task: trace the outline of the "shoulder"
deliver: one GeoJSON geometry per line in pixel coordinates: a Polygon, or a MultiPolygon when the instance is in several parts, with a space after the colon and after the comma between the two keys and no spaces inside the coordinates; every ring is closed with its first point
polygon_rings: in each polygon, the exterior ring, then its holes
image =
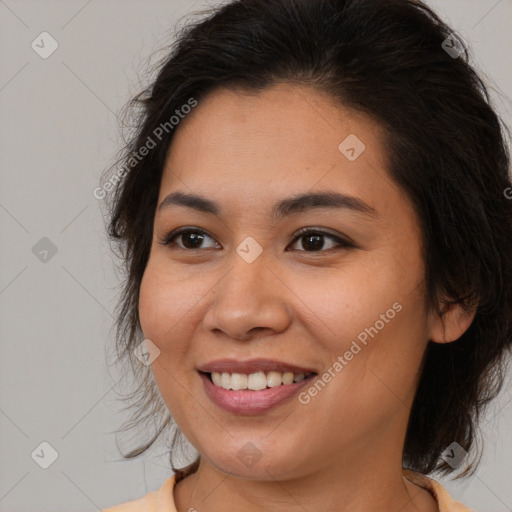
{"type": "Polygon", "coordinates": [[[453,500],[444,487],[438,482],[432,478],[418,472],[405,469],[403,469],[403,475],[410,481],[424,488],[430,492],[438,502],[440,512],[477,512],[467,507],[458,501],[453,500]]]}
{"type": "Polygon", "coordinates": [[[166,480],[158,490],[150,492],[143,497],[120,504],[101,510],[101,512],[176,512],[175,509],[173,495],[173,490],[175,482],[175,475],[166,480]]]}

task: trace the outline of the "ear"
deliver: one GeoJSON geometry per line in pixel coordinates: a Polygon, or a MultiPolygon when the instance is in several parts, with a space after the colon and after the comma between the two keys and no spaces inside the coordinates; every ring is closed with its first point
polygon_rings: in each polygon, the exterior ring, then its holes
{"type": "Polygon", "coordinates": [[[441,315],[434,311],[430,311],[428,317],[428,330],[429,340],[436,343],[448,343],[459,339],[470,326],[476,314],[477,305],[473,305],[470,309],[465,308],[460,304],[456,304],[445,301],[440,311],[442,311],[441,315]]]}

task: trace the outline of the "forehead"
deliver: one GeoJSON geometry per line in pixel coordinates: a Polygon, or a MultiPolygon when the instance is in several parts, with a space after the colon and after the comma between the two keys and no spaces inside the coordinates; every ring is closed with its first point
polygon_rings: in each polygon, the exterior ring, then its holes
{"type": "Polygon", "coordinates": [[[217,89],[200,101],[197,107],[178,125],[168,155],[163,178],[179,175],[190,183],[232,184],[233,180],[252,186],[259,182],[268,185],[277,180],[288,182],[292,186],[298,179],[312,187],[316,181],[334,167],[338,176],[345,176],[348,182],[351,174],[356,174],[361,181],[364,177],[364,167],[383,167],[385,156],[381,149],[382,137],[379,125],[364,115],[339,105],[329,96],[311,88],[287,84],[280,84],[256,93],[240,90],[217,89]],[[365,150],[352,162],[340,149],[340,145],[346,140],[358,151],[365,150]]]}
{"type": "Polygon", "coordinates": [[[174,190],[208,197],[220,205],[225,213],[241,219],[251,215],[261,215],[271,219],[274,206],[283,199],[311,192],[328,190],[359,198],[376,210],[383,219],[391,219],[395,224],[404,215],[410,219],[415,216],[407,197],[387,173],[387,154],[385,150],[383,131],[378,123],[363,114],[343,106],[327,95],[312,88],[286,84],[280,84],[256,93],[243,90],[217,89],[205,97],[179,124],[167,156],[160,189],[159,203],[174,190]]]}

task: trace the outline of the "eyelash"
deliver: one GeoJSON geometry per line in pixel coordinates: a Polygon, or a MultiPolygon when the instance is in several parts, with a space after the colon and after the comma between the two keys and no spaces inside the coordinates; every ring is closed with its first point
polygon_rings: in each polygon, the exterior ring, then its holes
{"type": "MultiPolygon", "coordinates": [[[[357,246],[352,242],[348,241],[321,229],[308,227],[306,228],[301,228],[296,234],[290,245],[294,245],[299,239],[308,235],[318,235],[329,238],[337,242],[339,246],[325,250],[324,248],[317,251],[313,251],[299,250],[299,252],[318,253],[324,252],[335,249],[341,249],[354,248],[357,246]]],[[[186,251],[198,251],[202,248],[193,249],[180,247],[173,240],[183,234],[194,233],[205,235],[213,240],[215,240],[208,233],[203,230],[195,228],[185,227],[183,228],[179,228],[166,235],[159,243],[164,246],[177,246],[175,248],[186,251]]]]}

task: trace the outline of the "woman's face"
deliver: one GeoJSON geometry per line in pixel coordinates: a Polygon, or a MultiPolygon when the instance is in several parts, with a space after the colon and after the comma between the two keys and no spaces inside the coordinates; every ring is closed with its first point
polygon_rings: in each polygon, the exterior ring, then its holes
{"type": "Polygon", "coordinates": [[[338,465],[401,463],[401,451],[421,360],[434,323],[425,305],[424,265],[420,253],[420,232],[417,218],[405,194],[391,181],[386,172],[386,149],[379,126],[368,118],[333,103],[332,99],[310,88],[281,84],[257,94],[216,89],[179,124],[165,164],[158,205],[171,193],[198,196],[215,205],[216,212],[170,200],[155,215],[153,245],[140,289],[139,313],[143,334],[161,350],[152,367],[157,385],[171,413],[186,437],[213,467],[245,478],[269,480],[272,474],[290,478],[338,465]],[[258,358],[277,361],[316,372],[316,376],[293,385],[292,395],[268,408],[268,391],[215,391],[231,403],[230,411],[210,398],[208,384],[197,369],[224,358],[239,363],[258,358]],[[326,204],[325,198],[288,202],[292,198],[322,193],[349,196],[353,199],[326,204]],[[184,226],[193,233],[176,236],[168,246],[161,243],[170,232],[184,226]],[[236,403],[243,393],[250,403],[244,409],[236,403]],[[303,228],[312,228],[313,234],[298,236],[303,228]]]}

